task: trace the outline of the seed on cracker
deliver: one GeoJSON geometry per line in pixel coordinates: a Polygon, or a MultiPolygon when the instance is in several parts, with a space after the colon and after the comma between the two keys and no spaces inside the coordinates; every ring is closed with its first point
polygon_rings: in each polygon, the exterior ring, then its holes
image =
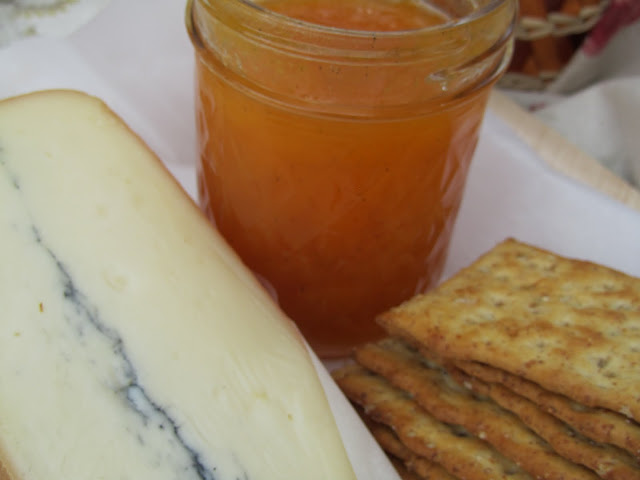
{"type": "Polygon", "coordinates": [[[420,406],[440,421],[461,426],[477,437],[483,439],[504,455],[513,460],[533,476],[549,480],[584,479],[596,480],[596,475],[557,454],[548,443],[533,432],[514,414],[498,405],[491,399],[475,396],[455,382],[442,368],[431,360],[427,361],[422,356],[399,340],[389,338],[374,344],[368,344],[357,349],[355,353],[356,361],[368,369],[380,375],[397,388],[409,393],[420,406]]]}
{"type": "Polygon", "coordinates": [[[368,417],[393,429],[402,443],[416,454],[440,465],[453,475],[466,480],[484,480],[488,478],[508,480],[529,480],[533,479],[515,463],[497,452],[483,441],[473,437],[461,427],[440,422],[420,408],[407,394],[391,386],[387,381],[358,365],[349,365],[334,372],[334,378],[342,390],[350,400],[362,407],[368,417]]]}
{"type": "Polygon", "coordinates": [[[502,243],[432,291],[418,296],[380,315],[379,322],[392,334],[418,342],[442,357],[450,359],[480,362],[528,379],[553,392],[562,394],[589,407],[603,407],[640,422],[640,279],[590,262],[571,259],[510,239],[502,243]]]}

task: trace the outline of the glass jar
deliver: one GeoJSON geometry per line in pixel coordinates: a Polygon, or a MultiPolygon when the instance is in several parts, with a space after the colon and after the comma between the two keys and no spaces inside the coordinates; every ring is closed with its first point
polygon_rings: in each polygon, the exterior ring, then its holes
{"type": "MultiPolygon", "coordinates": [[[[346,19],[347,27],[321,25],[287,15],[289,7],[300,5],[304,11],[333,6],[344,7],[355,1],[372,6],[385,4],[379,0],[270,0],[275,8],[247,0],[191,0],[187,10],[187,24],[196,55],[196,104],[200,160],[198,166],[199,200],[203,210],[245,262],[272,292],[282,308],[297,324],[309,343],[322,358],[346,355],[356,345],[383,336],[375,315],[435,285],[440,277],[490,89],[509,64],[517,0],[436,0],[427,7],[436,24],[425,26],[377,23],[374,30],[367,30],[367,21],[383,18],[375,13],[362,25],[349,29],[349,14],[336,13],[335,17],[346,19]]],[[[390,8],[411,0],[389,0],[390,8]]],[[[411,3],[411,8],[425,8],[423,3],[411,3]]]]}

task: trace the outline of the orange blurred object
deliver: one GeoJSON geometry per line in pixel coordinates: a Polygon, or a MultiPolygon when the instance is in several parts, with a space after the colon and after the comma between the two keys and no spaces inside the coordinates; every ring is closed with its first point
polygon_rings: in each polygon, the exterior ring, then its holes
{"type": "Polygon", "coordinates": [[[274,292],[283,310],[294,319],[311,346],[322,358],[346,355],[354,345],[380,337],[383,333],[373,320],[376,314],[434,285],[440,277],[490,88],[505,68],[510,52],[510,31],[515,10],[512,0],[493,1],[486,14],[447,12],[407,0],[396,1],[348,0],[272,0],[250,6],[240,1],[195,1],[188,20],[197,55],[197,113],[200,145],[199,194],[205,212],[246,263],[274,292]],[[466,22],[457,22],[458,16],[474,17],[466,22]]]}
{"type": "Polygon", "coordinates": [[[507,89],[539,91],[544,90],[560,78],[572,59],[592,30],[599,22],[611,0],[519,0],[519,15],[515,36],[515,48],[513,58],[506,74],[500,80],[500,86],[507,89]]]}

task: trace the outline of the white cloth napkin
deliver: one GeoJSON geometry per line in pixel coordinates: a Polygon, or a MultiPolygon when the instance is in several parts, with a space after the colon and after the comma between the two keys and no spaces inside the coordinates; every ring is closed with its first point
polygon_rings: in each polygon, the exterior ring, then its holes
{"type": "Polygon", "coordinates": [[[640,187],[640,137],[637,133],[640,120],[640,20],[640,0],[612,0],[610,9],[622,10],[613,21],[604,20],[607,25],[615,21],[623,24],[617,28],[601,29],[588,39],[588,43],[578,50],[560,76],[543,92],[506,91],[506,93],[523,106],[529,108],[544,122],[610,170],[636,187],[640,187]]]}
{"type": "MultiPolygon", "coordinates": [[[[640,188],[640,138],[638,126],[640,122],[640,73],[636,76],[618,77],[599,82],[576,93],[556,100],[534,114],[588,154],[616,174],[640,188]]],[[[640,36],[638,36],[638,45],[640,45],[640,36]]],[[[640,23],[637,30],[640,34],[640,23]]]]}
{"type": "MultiPolygon", "coordinates": [[[[74,88],[98,96],[108,103],[153,149],[191,195],[195,194],[194,164],[196,159],[193,94],[193,54],[184,26],[184,2],[180,0],[112,0],[106,9],[80,30],[65,38],[33,38],[15,41],[0,51],[0,98],[46,88],[74,88]]],[[[489,113],[484,125],[453,240],[445,275],[451,274],[506,237],[515,237],[564,254],[600,262],[635,275],[640,275],[640,214],[551,170],[496,117],[489,113]]],[[[396,474],[321,364],[316,363],[359,480],[398,480],[396,474]]]]}

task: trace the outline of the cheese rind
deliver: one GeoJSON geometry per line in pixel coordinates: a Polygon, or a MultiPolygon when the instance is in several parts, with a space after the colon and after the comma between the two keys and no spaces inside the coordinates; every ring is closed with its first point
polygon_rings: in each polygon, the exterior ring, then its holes
{"type": "Polygon", "coordinates": [[[78,92],[48,90],[0,102],[0,332],[0,468],[0,478],[26,479],[182,479],[251,480],[322,479],[351,480],[355,478],[314,368],[300,336],[143,142],[99,100],[78,92]]]}

